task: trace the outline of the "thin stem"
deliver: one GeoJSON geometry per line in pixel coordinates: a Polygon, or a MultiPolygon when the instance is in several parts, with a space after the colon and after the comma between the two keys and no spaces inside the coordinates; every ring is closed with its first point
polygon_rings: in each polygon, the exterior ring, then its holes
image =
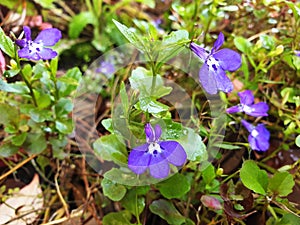
{"type": "Polygon", "coordinates": [[[135,193],[135,204],[136,208],[135,209],[136,213],[137,223],[140,225],[141,224],[139,216],[138,203],[138,196],[136,191],[135,193]]]}
{"type": "Polygon", "coordinates": [[[151,87],[151,95],[152,95],[155,89],[156,83],[157,74],[156,74],[154,62],[152,60],[151,65],[152,75],[153,75],[151,87]]]}
{"type": "Polygon", "coordinates": [[[23,74],[21,71],[20,75],[21,73],[21,76],[23,79],[27,87],[29,88],[30,94],[32,98],[34,105],[35,106],[37,107],[38,106],[37,101],[35,95],[33,91],[33,89],[30,83],[23,74]]]}
{"type": "Polygon", "coordinates": [[[17,170],[30,161],[38,155],[35,154],[33,155],[32,155],[28,158],[23,161],[10,170],[4,174],[0,176],[0,181],[9,175],[17,170]]]}

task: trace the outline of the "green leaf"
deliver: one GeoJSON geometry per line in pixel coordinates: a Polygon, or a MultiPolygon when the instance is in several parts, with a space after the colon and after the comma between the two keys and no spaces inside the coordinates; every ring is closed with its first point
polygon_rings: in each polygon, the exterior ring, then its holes
{"type": "Polygon", "coordinates": [[[204,184],[209,184],[215,179],[216,175],[214,166],[209,162],[206,162],[201,165],[202,166],[200,167],[205,169],[201,169],[203,180],[206,183],[204,184]]]}
{"type": "Polygon", "coordinates": [[[50,107],[51,101],[51,96],[49,94],[45,94],[43,93],[39,95],[36,100],[37,100],[37,104],[39,109],[43,109],[48,107],[49,105],[50,107]]]}
{"type": "Polygon", "coordinates": [[[126,164],[127,162],[127,155],[128,155],[125,144],[118,136],[114,134],[110,134],[110,135],[103,136],[98,139],[93,143],[93,147],[95,151],[95,153],[99,156],[104,160],[111,161],[113,161],[118,164],[126,164]]]}
{"type": "Polygon", "coordinates": [[[168,111],[169,107],[155,100],[150,97],[142,97],[139,99],[139,103],[140,109],[144,111],[145,112],[156,114],[163,112],[168,111]]]}
{"type": "Polygon", "coordinates": [[[27,138],[25,142],[24,146],[27,152],[34,154],[36,154],[40,153],[45,150],[47,146],[47,142],[45,137],[43,133],[28,133],[27,138]]]}
{"type": "Polygon", "coordinates": [[[173,139],[178,140],[183,134],[183,127],[181,123],[175,122],[173,120],[169,119],[163,119],[163,124],[161,124],[162,127],[166,127],[165,128],[161,136],[162,139],[173,139]]]}
{"type": "Polygon", "coordinates": [[[137,67],[137,68],[133,70],[130,78],[129,79],[132,89],[139,91],[141,97],[147,97],[152,96],[156,98],[159,98],[169,94],[172,90],[172,89],[173,88],[164,86],[164,83],[162,78],[160,75],[156,75],[156,79],[155,88],[152,93],[151,86],[153,78],[152,73],[148,70],[142,67],[137,67]]]}
{"type": "Polygon", "coordinates": [[[300,8],[293,2],[289,1],[285,1],[286,4],[291,8],[293,12],[293,17],[294,15],[296,22],[300,16],[300,8]]]}
{"type": "Polygon", "coordinates": [[[40,5],[44,8],[49,9],[54,7],[53,2],[55,2],[55,0],[35,0],[33,1],[40,5]]]}
{"type": "Polygon", "coordinates": [[[169,224],[174,225],[181,225],[186,221],[185,217],[181,215],[172,203],[172,202],[163,199],[159,199],[152,202],[149,208],[151,212],[161,217],[162,219],[166,220],[169,224]]]}
{"type": "Polygon", "coordinates": [[[19,134],[15,136],[11,139],[12,144],[16,146],[21,146],[24,142],[26,139],[27,135],[28,134],[24,132],[24,133],[19,134]]]}
{"type": "Polygon", "coordinates": [[[285,171],[286,172],[281,172],[275,173],[273,177],[269,179],[269,188],[274,194],[282,197],[286,196],[292,192],[294,190],[292,190],[295,184],[293,177],[289,172],[285,171]]]}
{"type": "Polygon", "coordinates": [[[265,195],[266,193],[267,188],[268,184],[268,176],[266,172],[266,171],[259,169],[255,162],[251,160],[248,160],[244,162],[240,171],[240,177],[243,184],[249,189],[259,194],[265,195]]]}
{"type": "Polygon", "coordinates": [[[189,40],[189,33],[185,30],[178,30],[172,32],[167,36],[164,37],[160,46],[158,50],[159,56],[157,61],[163,63],[161,62],[165,62],[179,54],[184,48],[185,50],[185,45],[189,40]]]}
{"type": "Polygon", "coordinates": [[[5,34],[1,27],[0,28],[0,49],[5,53],[12,58],[14,58],[15,57],[14,44],[12,40],[7,36],[5,34]]]}
{"type": "Polygon", "coordinates": [[[64,151],[65,146],[68,144],[68,138],[65,136],[62,137],[49,137],[48,140],[51,145],[53,152],[53,156],[54,158],[63,159],[68,155],[64,151]]]}
{"type": "Polygon", "coordinates": [[[295,144],[300,148],[300,135],[298,135],[295,140],[295,144]]]}
{"type": "Polygon", "coordinates": [[[11,123],[15,123],[16,124],[19,119],[19,114],[18,109],[10,105],[6,104],[0,103],[0,124],[7,125],[11,123]]]}
{"type": "Polygon", "coordinates": [[[129,103],[128,96],[126,90],[126,88],[124,82],[122,82],[120,86],[120,94],[122,105],[123,110],[125,118],[126,116],[127,118],[127,113],[129,109],[129,103]]]}
{"type": "Polygon", "coordinates": [[[80,34],[83,30],[88,24],[95,24],[95,20],[96,22],[97,20],[92,12],[87,11],[85,12],[81,12],[73,17],[71,21],[70,22],[69,27],[68,34],[71,39],[75,39],[79,37],[80,34]]]}
{"type": "Polygon", "coordinates": [[[108,119],[103,119],[101,122],[102,126],[103,125],[105,129],[111,133],[115,133],[114,132],[112,124],[112,119],[110,118],[106,118],[108,119]]]}
{"type": "Polygon", "coordinates": [[[130,170],[128,169],[127,164],[123,166],[125,167],[117,168],[113,168],[105,173],[104,176],[106,178],[120,184],[131,186],[138,186],[143,185],[156,183],[157,181],[157,179],[150,177],[146,174],[142,174],[138,175],[134,173],[130,170]]]}
{"type": "Polygon", "coordinates": [[[51,121],[53,119],[52,112],[49,110],[43,110],[36,108],[30,110],[29,114],[32,120],[38,123],[46,121],[46,120],[51,121]]]}
{"type": "Polygon", "coordinates": [[[230,144],[221,143],[219,146],[220,148],[230,150],[238,150],[242,148],[239,146],[234,145],[230,144]]]}
{"type": "Polygon", "coordinates": [[[183,147],[187,154],[187,159],[193,161],[201,162],[207,159],[208,155],[207,153],[205,144],[202,141],[202,139],[199,134],[196,133],[193,129],[189,128],[185,128],[183,133],[185,134],[185,135],[181,137],[178,141],[183,147]]]}
{"type": "Polygon", "coordinates": [[[59,119],[55,121],[55,126],[57,130],[63,134],[68,134],[72,133],[73,129],[74,129],[74,125],[72,119],[59,119]]]}
{"type": "Polygon", "coordinates": [[[58,101],[55,105],[55,111],[56,115],[58,118],[64,116],[65,116],[73,110],[73,104],[71,100],[66,98],[62,98],[58,100],[58,101]]]}
{"type": "Polygon", "coordinates": [[[60,96],[61,97],[63,97],[70,96],[72,92],[76,90],[82,77],[82,74],[79,68],[75,67],[67,71],[66,74],[61,77],[60,76],[57,80],[57,85],[60,96]]]}
{"type": "Polygon", "coordinates": [[[145,198],[141,196],[138,196],[139,188],[140,187],[136,187],[128,191],[124,198],[122,200],[122,205],[125,209],[129,211],[136,217],[138,217],[143,211],[145,207],[145,198]]]}
{"type": "Polygon", "coordinates": [[[285,214],[284,214],[282,218],[277,222],[276,221],[275,225],[296,225],[300,224],[300,218],[297,216],[293,214],[289,213],[285,214]]]}
{"type": "Polygon", "coordinates": [[[11,143],[4,143],[6,144],[2,144],[0,147],[0,156],[3,157],[7,157],[11,156],[16,153],[18,152],[19,148],[19,147],[14,145],[11,143]]]}
{"type": "Polygon", "coordinates": [[[108,179],[104,178],[101,183],[101,185],[103,189],[103,194],[109,198],[114,201],[120,201],[125,196],[126,192],[126,188],[125,186],[114,182],[108,179]]]}
{"type": "Polygon", "coordinates": [[[239,36],[234,38],[234,43],[237,48],[237,49],[246,54],[249,54],[251,50],[252,46],[251,42],[243,37],[239,37],[239,36]]]}
{"type": "Polygon", "coordinates": [[[190,184],[188,180],[184,175],[176,173],[176,174],[166,180],[163,181],[157,184],[156,186],[164,197],[168,199],[176,198],[180,198],[186,194],[190,189],[190,184]]]}
{"type": "Polygon", "coordinates": [[[267,34],[264,34],[260,35],[260,40],[262,44],[263,47],[268,50],[271,50],[275,48],[275,43],[276,41],[274,37],[273,36],[265,35],[267,34]]]}
{"type": "Polygon", "coordinates": [[[27,86],[22,82],[8,83],[0,79],[0,90],[7,92],[15,93],[20,94],[29,94],[29,90],[27,86]]]}
{"type": "Polygon", "coordinates": [[[130,221],[131,219],[131,213],[127,211],[123,210],[125,211],[113,212],[108,214],[103,217],[103,225],[132,225],[130,221]]]}
{"type": "Polygon", "coordinates": [[[131,29],[124,25],[113,19],[113,21],[116,26],[122,34],[123,34],[126,39],[136,47],[141,50],[144,50],[144,47],[142,42],[139,37],[138,37],[133,29],[131,29]]]}

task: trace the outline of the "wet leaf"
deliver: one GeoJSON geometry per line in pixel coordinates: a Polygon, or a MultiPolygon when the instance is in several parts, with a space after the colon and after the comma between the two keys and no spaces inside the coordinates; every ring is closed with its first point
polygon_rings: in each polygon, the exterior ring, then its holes
{"type": "Polygon", "coordinates": [[[273,193],[282,197],[286,196],[291,193],[293,188],[295,184],[293,177],[290,173],[285,171],[286,172],[281,172],[275,173],[273,177],[269,179],[269,188],[273,193]]]}
{"type": "Polygon", "coordinates": [[[240,177],[242,182],[246,187],[255,192],[259,194],[265,195],[266,193],[267,188],[268,184],[268,176],[266,172],[266,171],[259,169],[259,168],[254,161],[248,160],[244,162],[242,167],[240,171],[240,177]]]}
{"type": "Polygon", "coordinates": [[[108,214],[103,217],[103,225],[132,225],[130,221],[131,217],[131,213],[128,211],[124,211],[126,210],[118,212],[113,212],[108,214]]]}
{"type": "Polygon", "coordinates": [[[125,196],[126,192],[126,188],[124,185],[118,184],[108,179],[104,178],[101,183],[101,185],[103,189],[103,194],[109,198],[114,201],[119,201],[125,196]]]}
{"type": "Polygon", "coordinates": [[[198,134],[193,130],[189,128],[186,128],[184,131],[184,135],[178,141],[183,147],[187,154],[187,159],[193,161],[201,162],[207,159],[208,155],[207,154],[206,147],[202,140],[201,136],[198,134]]]}
{"type": "Polygon", "coordinates": [[[168,199],[176,198],[180,198],[186,194],[190,189],[190,184],[188,180],[184,175],[178,173],[167,179],[161,182],[156,185],[159,190],[164,197],[168,199]]]}
{"type": "Polygon", "coordinates": [[[172,203],[172,202],[162,199],[160,199],[152,202],[149,208],[150,208],[150,211],[155,214],[160,216],[162,219],[166,220],[169,224],[176,225],[182,225],[186,220],[184,216],[179,213],[179,212],[172,203]]]}
{"type": "Polygon", "coordinates": [[[6,35],[0,26],[0,49],[5,53],[12,58],[14,58],[15,53],[14,50],[14,44],[11,39],[7,36],[6,35]]]}

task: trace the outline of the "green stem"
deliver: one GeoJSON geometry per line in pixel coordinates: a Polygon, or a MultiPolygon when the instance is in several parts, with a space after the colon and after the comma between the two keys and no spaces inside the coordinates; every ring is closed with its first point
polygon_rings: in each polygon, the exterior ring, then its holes
{"type": "Polygon", "coordinates": [[[135,201],[136,205],[135,203],[136,208],[135,211],[136,209],[136,213],[137,223],[140,225],[141,224],[139,216],[138,205],[138,197],[137,192],[134,193],[136,194],[135,196],[136,198],[135,199],[136,203],[135,201]]]}
{"type": "Polygon", "coordinates": [[[34,104],[34,106],[38,107],[36,106],[38,106],[37,101],[35,95],[33,91],[33,89],[30,83],[23,74],[21,70],[21,73],[20,73],[25,83],[29,89],[30,93],[31,96],[34,104]]]}
{"type": "Polygon", "coordinates": [[[151,95],[153,94],[155,89],[157,76],[155,66],[155,64],[152,59],[150,59],[151,63],[151,69],[153,77],[152,79],[151,90],[151,95]]]}

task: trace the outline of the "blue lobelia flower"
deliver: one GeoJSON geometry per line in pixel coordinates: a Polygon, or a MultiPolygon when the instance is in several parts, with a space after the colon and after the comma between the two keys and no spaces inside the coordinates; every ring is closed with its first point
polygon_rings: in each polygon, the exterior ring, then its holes
{"type": "Polygon", "coordinates": [[[219,90],[227,93],[233,90],[233,84],[227,76],[225,71],[234,71],[238,69],[241,65],[241,56],[236,52],[227,48],[219,50],[222,45],[224,41],[224,34],[220,33],[211,50],[211,52],[208,52],[203,48],[192,42],[190,45],[191,50],[204,62],[199,72],[199,78],[200,82],[207,93],[212,94],[216,94],[219,90]]]}
{"type": "Polygon", "coordinates": [[[300,57],[300,51],[296,50],[294,51],[295,53],[295,55],[300,57]]]}
{"type": "Polygon", "coordinates": [[[250,90],[246,90],[243,92],[239,92],[238,94],[240,98],[240,104],[231,107],[226,110],[226,112],[231,114],[232,113],[243,112],[247,114],[248,115],[256,117],[263,116],[268,116],[267,112],[269,109],[269,107],[267,103],[263,102],[261,102],[254,104],[254,97],[251,91],[250,90]]]}
{"type": "Polygon", "coordinates": [[[261,123],[256,126],[256,127],[253,125],[244,120],[241,121],[243,125],[250,133],[248,137],[248,141],[252,150],[263,151],[267,151],[269,147],[270,132],[265,128],[264,124],[261,123]]]}
{"type": "Polygon", "coordinates": [[[20,40],[16,40],[16,44],[22,48],[18,50],[18,54],[20,58],[26,58],[32,60],[39,60],[41,59],[46,60],[51,59],[57,56],[57,52],[56,52],[49,48],[46,47],[51,46],[53,46],[60,40],[62,36],[61,31],[55,28],[51,28],[41,31],[34,41],[32,41],[31,36],[31,31],[29,27],[24,25],[23,30],[24,30],[25,38],[20,40]]]}
{"type": "Polygon", "coordinates": [[[101,73],[110,77],[112,75],[115,73],[115,68],[113,64],[111,62],[107,61],[103,61],[99,64],[101,65],[96,69],[96,72],[101,73]]]}
{"type": "Polygon", "coordinates": [[[145,127],[146,143],[131,150],[128,159],[128,166],[133,172],[137,174],[141,174],[145,172],[149,168],[151,176],[155,178],[160,179],[167,177],[170,172],[169,162],[170,163],[176,166],[181,166],[185,163],[187,156],[185,151],[179,143],[175,141],[159,141],[162,131],[160,125],[156,125],[154,129],[148,122],[145,127]]]}

